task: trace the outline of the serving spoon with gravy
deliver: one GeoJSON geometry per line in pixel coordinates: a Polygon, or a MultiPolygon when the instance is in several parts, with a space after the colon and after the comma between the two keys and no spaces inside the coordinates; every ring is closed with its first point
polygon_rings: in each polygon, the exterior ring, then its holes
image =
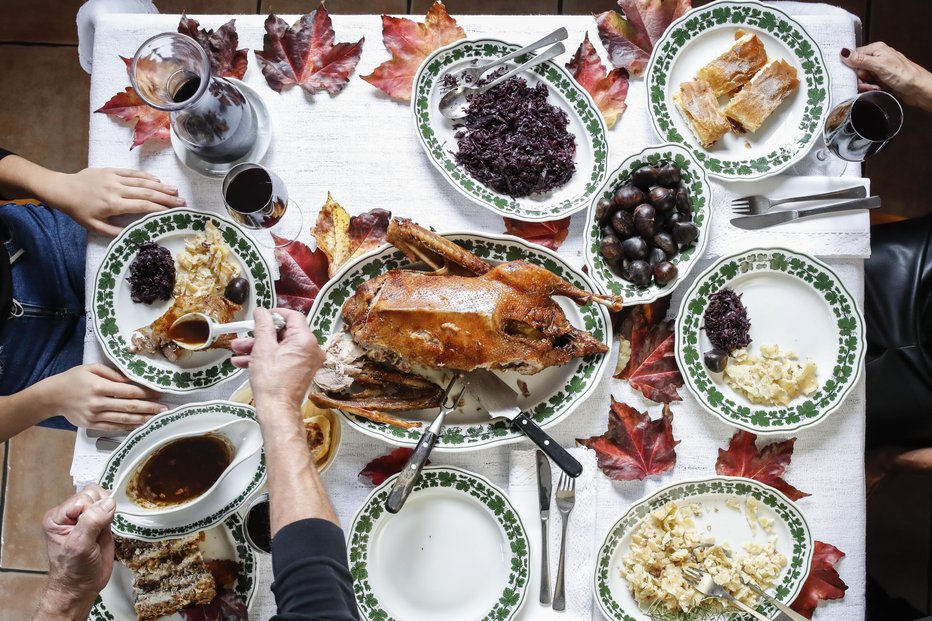
{"type": "MultiPolygon", "coordinates": [[[[195,351],[207,349],[223,334],[248,332],[254,330],[255,326],[254,320],[249,320],[220,324],[204,313],[192,312],[181,316],[172,323],[168,334],[170,339],[184,349],[195,351]]],[[[272,319],[277,331],[283,329],[286,322],[280,314],[272,312],[272,319]]]]}

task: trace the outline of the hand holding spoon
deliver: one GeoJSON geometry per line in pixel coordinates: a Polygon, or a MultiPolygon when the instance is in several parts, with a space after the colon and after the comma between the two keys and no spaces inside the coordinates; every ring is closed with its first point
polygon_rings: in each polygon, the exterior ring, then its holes
{"type": "MultiPolygon", "coordinates": [[[[184,314],[176,320],[169,329],[169,338],[184,349],[196,351],[208,348],[223,334],[248,332],[255,329],[255,321],[249,320],[220,324],[204,313],[194,313],[184,314]]],[[[286,323],[283,317],[277,313],[272,313],[272,317],[276,330],[281,330],[286,323]]]]}

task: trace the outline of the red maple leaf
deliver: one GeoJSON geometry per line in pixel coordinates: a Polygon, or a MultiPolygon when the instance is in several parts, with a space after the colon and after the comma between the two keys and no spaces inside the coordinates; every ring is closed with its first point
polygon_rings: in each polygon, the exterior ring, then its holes
{"type": "Polygon", "coordinates": [[[196,40],[206,52],[210,63],[212,75],[242,79],[247,69],[248,61],[248,48],[238,49],[238,36],[235,26],[235,20],[231,20],[216,30],[204,30],[197,21],[183,14],[178,27],[178,32],[186,35],[196,40]]]}
{"type": "Polygon", "coordinates": [[[841,578],[835,566],[845,554],[833,546],[819,541],[815,541],[813,555],[808,576],[799,594],[790,606],[795,611],[811,619],[815,609],[822,600],[842,599],[848,587],[841,578]]]}
{"type": "Polygon", "coordinates": [[[639,76],[643,73],[654,46],[672,22],[687,12],[692,6],[691,0],[618,0],[618,4],[622,9],[624,16],[614,11],[606,11],[596,17],[600,39],[608,52],[611,62],[617,67],[626,68],[635,76],[639,76]]]}
{"type": "Polygon", "coordinates": [[[672,431],[673,415],[668,405],[664,405],[661,419],[652,420],[647,412],[641,413],[624,403],[612,399],[607,432],[602,435],[576,441],[596,451],[599,466],[607,477],[614,480],[641,480],[648,476],[659,474],[673,469],[676,463],[675,446],[680,442],[674,439],[672,431]]]}
{"type": "MultiPolygon", "coordinates": [[[[280,277],[275,283],[277,298],[277,306],[299,311],[305,314],[309,312],[320,289],[328,279],[328,257],[319,249],[312,252],[308,246],[298,241],[294,241],[289,244],[275,249],[274,254],[279,265],[280,277]]],[[[277,244],[284,241],[273,234],[277,244]]]]}
{"type": "Polygon", "coordinates": [[[622,312],[621,319],[619,357],[616,367],[615,379],[626,379],[632,387],[639,391],[647,398],[656,402],[666,403],[682,400],[676,389],[685,384],[675,359],[673,321],[663,321],[669,305],[669,296],[648,305],[638,305],[622,312]]]}
{"type": "MultiPolygon", "coordinates": [[[[374,459],[368,463],[358,475],[359,477],[368,479],[373,485],[377,486],[381,484],[391,476],[400,472],[407,462],[414,450],[410,448],[402,447],[395,449],[389,453],[374,459]]],[[[431,464],[430,460],[427,460],[426,465],[431,464]]]]}
{"type": "Polygon", "coordinates": [[[331,95],[335,95],[345,88],[359,60],[363,47],[364,37],[355,43],[334,43],[335,37],[331,19],[325,5],[303,16],[290,28],[285,21],[273,14],[265,20],[264,50],[255,52],[268,85],[277,92],[281,92],[285,85],[297,85],[311,94],[325,90],[331,95]]]}
{"type": "Polygon", "coordinates": [[[628,72],[625,68],[617,68],[607,72],[598,54],[589,39],[587,33],[577,51],[566,67],[572,72],[575,79],[592,97],[603,116],[608,128],[612,128],[616,123],[626,108],[625,102],[629,87],[628,72]]]}
{"type": "Polygon", "coordinates": [[[758,450],[756,444],[757,435],[740,429],[731,439],[728,449],[720,449],[715,468],[718,474],[729,476],[739,476],[753,479],[779,490],[789,498],[795,501],[810,495],[795,488],[782,478],[791,461],[796,438],[769,444],[758,450]]]}
{"type": "Polygon", "coordinates": [[[556,251],[568,236],[571,217],[545,222],[527,222],[505,217],[505,233],[520,237],[528,241],[542,245],[556,251]]]}
{"type": "Polygon", "coordinates": [[[131,150],[152,138],[167,140],[169,136],[169,114],[151,107],[143,101],[132,87],[126,87],[124,91],[116,94],[100,108],[94,112],[115,116],[125,121],[134,122],[133,140],[131,150]]]}
{"type": "Polygon", "coordinates": [[[447,12],[443,3],[437,0],[427,12],[424,23],[418,23],[406,18],[397,18],[382,14],[383,42],[388,51],[392,54],[392,58],[378,66],[372,73],[361,78],[392,97],[402,101],[410,101],[414,75],[424,59],[437,49],[465,37],[465,32],[447,12]]]}

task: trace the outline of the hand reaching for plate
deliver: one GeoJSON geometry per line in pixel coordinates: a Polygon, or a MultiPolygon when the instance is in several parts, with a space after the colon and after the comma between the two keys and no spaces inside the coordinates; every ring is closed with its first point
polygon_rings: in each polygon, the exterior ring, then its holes
{"type": "Polygon", "coordinates": [[[299,410],[311,381],[324,360],[324,354],[310,330],[304,315],[296,311],[285,309],[273,309],[287,321],[285,327],[277,334],[270,310],[259,308],[254,311],[255,326],[254,337],[233,340],[232,349],[236,355],[231,362],[236,366],[249,369],[250,380],[256,404],[280,405],[299,410]]]}
{"type": "Polygon", "coordinates": [[[856,70],[858,78],[858,88],[860,92],[885,88],[901,99],[904,103],[922,108],[932,113],[932,74],[922,67],[883,42],[875,42],[853,50],[842,49],[841,56],[843,63],[856,70]]]}
{"type": "Polygon", "coordinates": [[[82,491],[46,513],[43,522],[49,558],[49,575],[45,593],[34,621],[68,618],[86,618],[99,592],[109,581],[113,569],[114,545],[110,525],[114,516],[115,504],[109,492],[91,483],[82,491]]]}

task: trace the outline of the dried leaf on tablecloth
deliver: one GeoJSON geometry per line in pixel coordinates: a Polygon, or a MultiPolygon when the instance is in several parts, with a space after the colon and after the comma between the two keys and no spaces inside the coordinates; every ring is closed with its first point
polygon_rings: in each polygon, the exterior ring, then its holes
{"type": "Polygon", "coordinates": [[[795,611],[811,619],[815,609],[820,601],[842,599],[848,587],[841,578],[835,567],[845,554],[832,545],[818,541],[814,541],[814,552],[810,567],[810,571],[800,593],[790,606],[795,611]]]}
{"type": "Polygon", "coordinates": [[[334,43],[335,37],[331,19],[324,4],[303,16],[291,27],[279,17],[271,13],[266,20],[263,50],[255,52],[268,85],[278,93],[287,85],[297,85],[309,93],[314,93],[324,90],[333,96],[345,88],[359,60],[363,47],[364,37],[355,43],[334,43]]]}
{"type": "Polygon", "coordinates": [[[782,478],[791,461],[796,438],[771,443],[758,450],[756,444],[757,435],[740,429],[731,439],[728,449],[720,449],[715,468],[718,474],[729,476],[738,476],[750,478],[775,488],[794,501],[810,495],[795,488],[782,478]]]}
{"type": "MultiPolygon", "coordinates": [[[[328,261],[326,254],[319,249],[312,252],[308,246],[298,241],[294,241],[287,245],[275,248],[274,255],[279,266],[280,278],[275,283],[277,298],[277,306],[299,311],[305,314],[309,312],[320,289],[329,278],[327,269],[328,261]]],[[[273,234],[278,244],[284,241],[273,234]]]]}
{"type": "MultiPolygon", "coordinates": [[[[370,461],[358,475],[361,478],[367,479],[375,486],[381,485],[385,480],[401,471],[414,451],[412,448],[401,447],[395,449],[389,453],[381,456],[370,461]]],[[[431,464],[430,460],[427,460],[426,465],[431,464]]]]}
{"type": "Polygon", "coordinates": [[[383,43],[392,55],[391,59],[381,64],[371,74],[361,77],[391,97],[403,101],[410,101],[414,76],[423,60],[435,50],[465,37],[465,32],[447,12],[443,3],[438,0],[431,6],[426,15],[424,23],[417,23],[410,19],[382,15],[383,43]]]}
{"type": "Polygon", "coordinates": [[[166,141],[169,137],[169,114],[151,107],[143,101],[132,87],[126,87],[124,91],[119,93],[114,96],[95,112],[115,116],[125,121],[134,122],[133,140],[131,149],[141,145],[152,137],[166,141]]]}
{"type": "Polygon", "coordinates": [[[520,237],[528,241],[542,245],[553,250],[557,250],[568,235],[571,217],[545,222],[527,222],[506,217],[504,217],[505,233],[520,237]]]}
{"type": "Polygon", "coordinates": [[[654,46],[672,22],[687,12],[692,6],[691,0],[618,0],[618,4],[622,9],[624,17],[615,11],[607,11],[596,16],[600,38],[609,55],[611,61],[615,67],[627,68],[635,78],[643,73],[654,46]]]}
{"type": "Polygon", "coordinates": [[[197,21],[183,14],[178,27],[178,32],[186,35],[196,40],[206,52],[210,63],[212,75],[242,79],[247,69],[248,61],[248,48],[238,49],[238,36],[235,25],[235,19],[230,20],[215,31],[202,29],[197,21]]]}
{"type": "Polygon", "coordinates": [[[627,70],[623,68],[616,68],[607,72],[598,54],[589,39],[587,33],[574,56],[566,66],[572,73],[577,82],[590,94],[601,112],[608,128],[612,128],[626,109],[626,99],[629,83],[627,70]]]}
{"type": "Polygon", "coordinates": [[[317,241],[318,251],[324,252],[330,261],[328,271],[330,278],[349,260],[376,248],[384,243],[391,216],[391,212],[378,208],[352,217],[328,194],[327,200],[320,210],[312,233],[317,241]]]}
{"type": "Polygon", "coordinates": [[[605,434],[576,441],[581,444],[596,451],[599,466],[607,477],[614,480],[641,480],[648,476],[656,475],[673,469],[676,463],[675,446],[680,442],[674,439],[672,431],[673,416],[668,404],[664,404],[661,418],[652,421],[647,411],[642,413],[624,403],[615,401],[613,397],[609,413],[608,428],[605,434]]]}
{"type": "Polygon", "coordinates": [[[682,400],[676,389],[685,384],[675,359],[673,320],[663,321],[669,305],[669,296],[647,305],[639,305],[625,309],[621,315],[619,358],[614,375],[615,379],[626,379],[633,388],[640,391],[645,397],[656,402],[666,403],[682,400]]]}
{"type": "Polygon", "coordinates": [[[186,608],[179,613],[185,621],[248,621],[248,609],[242,598],[232,590],[224,590],[216,595],[210,603],[205,605],[198,605],[186,608]]]}

